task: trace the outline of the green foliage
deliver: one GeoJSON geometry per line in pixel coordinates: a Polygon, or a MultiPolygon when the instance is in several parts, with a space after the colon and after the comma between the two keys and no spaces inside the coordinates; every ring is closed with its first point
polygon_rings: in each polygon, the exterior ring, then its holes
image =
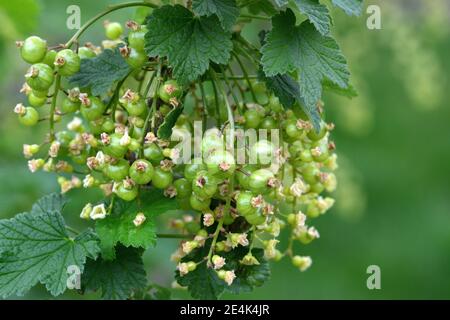
{"type": "Polygon", "coordinates": [[[22,295],[39,282],[45,285],[52,295],[59,295],[65,291],[68,276],[67,269],[70,265],[75,265],[82,271],[87,257],[95,258],[99,252],[98,239],[90,228],[73,238],[68,235],[63,217],[60,212],[54,210],[55,206],[47,205],[49,198],[45,198],[40,200],[31,213],[22,213],[11,219],[0,221],[0,296],[6,297],[14,294],[22,295]]]}
{"type": "Polygon", "coordinates": [[[216,15],[220,21],[222,25],[225,30],[229,30],[234,24],[236,20],[239,15],[239,10],[236,4],[235,0],[193,0],[193,9],[196,14],[200,16],[207,16],[216,15]]]}
{"type": "Polygon", "coordinates": [[[89,259],[86,264],[85,271],[82,277],[82,287],[84,291],[94,291],[101,290],[101,295],[103,299],[114,300],[123,300],[129,298],[134,291],[144,289],[146,282],[146,275],[141,257],[142,251],[137,249],[118,246],[116,253],[116,258],[113,260],[105,260],[100,257],[96,260],[89,259]]]}
{"type": "Polygon", "coordinates": [[[182,113],[183,111],[183,107],[179,106],[180,107],[177,107],[172,110],[165,116],[164,121],[159,128],[157,132],[157,136],[162,139],[169,139],[172,133],[172,129],[174,126],[177,120],[182,113]]]}
{"type": "Polygon", "coordinates": [[[349,73],[346,61],[339,47],[334,39],[328,36],[323,36],[316,30],[312,24],[307,21],[303,22],[299,27],[295,25],[295,16],[291,10],[287,10],[272,18],[273,29],[266,35],[266,42],[262,49],[262,66],[267,76],[272,76],[280,74],[284,74],[291,71],[295,71],[299,73],[300,92],[301,96],[304,100],[307,113],[311,120],[317,111],[316,104],[322,96],[322,80],[327,79],[342,88],[348,88],[349,73]]]}
{"type": "Polygon", "coordinates": [[[114,259],[115,255],[115,246],[119,242],[125,246],[146,249],[156,244],[156,237],[154,219],[156,216],[167,211],[176,209],[177,205],[175,200],[164,197],[162,193],[154,189],[148,192],[141,191],[141,203],[140,207],[136,202],[127,202],[117,199],[111,214],[104,219],[97,221],[95,229],[100,239],[100,243],[102,250],[102,257],[105,259],[114,259]],[[133,222],[138,212],[144,213],[146,219],[142,225],[136,227],[133,222]]]}
{"type": "Polygon", "coordinates": [[[301,12],[307,16],[310,21],[322,35],[328,35],[330,31],[331,17],[330,17],[328,9],[326,5],[320,4],[318,0],[293,0],[300,12],[301,12]]]}
{"type": "Polygon", "coordinates": [[[253,256],[259,261],[259,265],[245,265],[240,262],[245,255],[249,253],[248,247],[238,247],[227,253],[220,254],[225,258],[226,264],[223,270],[234,270],[236,277],[230,287],[222,280],[218,277],[217,273],[212,267],[208,267],[203,258],[207,255],[212,241],[207,241],[204,247],[196,250],[182,259],[182,262],[193,261],[199,263],[196,269],[183,276],[177,271],[176,278],[179,284],[187,287],[192,297],[199,299],[217,299],[225,291],[237,294],[245,292],[251,292],[254,287],[260,286],[270,278],[270,268],[268,263],[264,258],[263,250],[258,248],[252,250],[253,256]]]}
{"type": "Polygon", "coordinates": [[[76,85],[82,88],[90,88],[93,95],[101,95],[107,92],[115,82],[123,79],[130,71],[130,67],[120,53],[118,49],[113,50],[107,49],[102,52],[101,54],[94,58],[88,59],[82,59],[80,71],[68,80],[74,85],[76,85]]]}
{"type": "Polygon", "coordinates": [[[357,16],[361,15],[363,7],[363,0],[332,0],[332,3],[336,6],[340,8],[349,15],[353,15],[357,16]]]}
{"type": "Polygon", "coordinates": [[[221,64],[226,63],[229,59],[232,46],[231,37],[231,32],[223,30],[218,18],[214,16],[195,18],[191,11],[180,5],[174,6],[164,6],[158,9],[154,10],[148,21],[148,32],[145,37],[146,41],[145,48],[146,52],[152,57],[159,56],[166,56],[173,71],[175,78],[182,84],[186,84],[196,79],[207,70],[210,62],[221,64]]]}

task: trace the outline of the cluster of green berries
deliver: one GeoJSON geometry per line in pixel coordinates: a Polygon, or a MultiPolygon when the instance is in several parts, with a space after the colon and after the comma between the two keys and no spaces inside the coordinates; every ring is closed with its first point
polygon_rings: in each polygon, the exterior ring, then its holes
{"type": "MultiPolygon", "coordinates": [[[[333,125],[322,120],[319,130],[315,130],[299,108],[287,109],[267,89],[263,83],[255,81],[242,84],[243,90],[252,91],[253,97],[231,105],[232,123],[227,110],[229,97],[221,96],[216,109],[216,97],[208,96],[200,100],[196,99],[197,109],[222,123],[222,127],[209,125],[201,140],[201,156],[189,154],[189,163],[179,162],[181,155],[187,151],[178,149],[178,142],[159,138],[157,129],[171,111],[182,106],[184,101],[195,94],[190,88],[182,88],[168,71],[158,75],[148,88],[155,90],[149,95],[138,83],[146,78],[139,75],[150,72],[149,59],[144,51],[145,26],[132,21],[126,24],[130,31],[124,39],[122,26],[115,22],[104,22],[107,40],[102,43],[103,49],[116,47],[134,70],[135,82],[109,92],[107,97],[94,96],[87,88],[71,87],[65,79],[80,71],[81,60],[94,58],[103,50],[89,43],[75,51],[60,46],[55,49],[48,48],[46,41],[33,36],[18,44],[22,58],[31,65],[25,75],[26,81],[21,91],[27,96],[29,106],[20,103],[14,109],[23,125],[32,126],[43,120],[51,121],[51,131],[42,144],[24,145],[23,152],[31,172],[41,170],[59,173],[58,182],[63,193],[75,188],[100,188],[106,197],[115,196],[125,201],[136,201],[142,188],[163,190],[165,196],[177,201],[181,209],[194,213],[171,222],[171,227],[186,234],[194,236],[192,240],[182,242],[173,256],[181,276],[195,270],[197,263],[193,261],[181,262],[182,258],[204,245],[212,235],[208,228],[216,226],[215,241],[207,262],[229,286],[235,278],[235,271],[228,268],[226,260],[221,254],[239,246],[252,248],[254,243],[264,248],[265,258],[277,261],[287,255],[302,272],[312,264],[311,257],[294,255],[294,240],[306,245],[319,237],[319,232],[308,223],[332,207],[335,200],[322,194],[332,192],[336,187],[336,177],[333,172],[337,168],[334,142],[329,140],[333,125]],[[266,137],[257,136],[256,140],[243,147],[238,142],[247,141],[246,130],[266,130],[266,137]],[[290,228],[290,241],[284,250],[280,250],[278,237],[285,226],[290,228]],[[54,132],[54,122],[64,121],[65,129],[54,132]],[[47,119],[41,115],[43,106],[51,104],[47,119]],[[234,131],[231,144],[226,134],[234,131]],[[58,92],[63,93],[62,99],[56,99],[58,92]],[[243,155],[245,162],[240,161],[238,154],[243,155]]],[[[192,137],[194,124],[203,115],[182,113],[172,129],[172,135],[181,134],[192,137]]],[[[81,219],[107,219],[109,211],[104,204],[95,205],[87,204],[81,213],[81,219]]],[[[239,263],[247,265],[260,264],[250,251],[239,263]]],[[[145,215],[138,211],[133,222],[138,229],[145,221],[145,215]]]]}

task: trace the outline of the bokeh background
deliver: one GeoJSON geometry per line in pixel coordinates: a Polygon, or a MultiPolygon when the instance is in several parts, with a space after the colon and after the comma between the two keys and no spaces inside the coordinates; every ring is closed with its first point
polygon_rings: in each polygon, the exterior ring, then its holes
{"type": "MultiPolygon", "coordinates": [[[[333,11],[335,26],[333,31],[350,63],[354,84],[360,96],[351,100],[330,94],[324,98],[328,115],[336,124],[334,138],[337,144],[340,164],[336,207],[316,222],[322,238],[298,250],[313,257],[313,267],[305,273],[298,272],[287,260],[273,264],[273,273],[270,282],[250,294],[223,297],[241,299],[449,299],[450,295],[450,112],[448,100],[450,65],[450,0],[365,0],[366,4],[380,5],[382,16],[382,30],[369,30],[366,26],[367,15],[349,18],[337,10],[333,11]],[[381,290],[368,290],[366,286],[368,265],[378,265],[381,269],[381,290]]],[[[110,0],[0,0],[0,68],[2,72],[0,79],[0,218],[7,218],[29,209],[34,201],[43,195],[59,189],[54,176],[43,173],[30,174],[22,155],[22,144],[40,141],[45,128],[25,129],[19,125],[11,109],[24,98],[18,93],[26,66],[20,59],[14,41],[35,33],[53,44],[64,43],[74,33],[66,28],[67,6],[74,4],[80,6],[82,23],[111,4],[121,2],[110,0]]],[[[175,241],[163,239],[144,255],[149,278],[158,284],[171,287],[175,265],[168,259],[175,246],[175,241]]],[[[99,194],[76,190],[70,193],[71,201],[64,216],[69,223],[83,227],[77,215],[85,202],[98,198],[99,194]]],[[[98,44],[103,36],[103,27],[99,23],[83,37],[98,44]]],[[[23,298],[46,299],[52,298],[39,285],[23,298]]],[[[124,22],[133,15],[133,9],[110,15],[108,19],[124,22]]],[[[187,293],[173,289],[173,298],[188,298],[187,293]]],[[[81,298],[70,292],[59,298],[81,298]]]]}

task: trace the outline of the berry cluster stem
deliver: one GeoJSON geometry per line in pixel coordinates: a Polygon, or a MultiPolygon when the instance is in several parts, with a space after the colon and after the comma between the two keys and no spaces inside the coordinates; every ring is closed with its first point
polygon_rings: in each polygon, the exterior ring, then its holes
{"type": "Polygon", "coordinates": [[[50,116],[50,140],[53,141],[54,137],[54,119],[56,107],[57,99],[60,88],[61,76],[58,74],[55,79],[54,91],[51,104],[50,113],[49,118],[50,116]]]}

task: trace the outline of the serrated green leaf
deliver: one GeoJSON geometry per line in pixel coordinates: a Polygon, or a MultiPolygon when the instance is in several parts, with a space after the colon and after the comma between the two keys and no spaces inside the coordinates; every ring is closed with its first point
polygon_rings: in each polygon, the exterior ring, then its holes
{"type": "Polygon", "coordinates": [[[31,212],[33,214],[41,214],[46,212],[55,211],[61,212],[63,209],[66,203],[66,199],[63,194],[57,193],[54,193],[47,195],[38,200],[35,204],[33,204],[31,212]]]}
{"type": "Polygon", "coordinates": [[[231,285],[224,288],[233,294],[237,294],[245,292],[251,292],[254,287],[262,286],[270,277],[270,267],[268,262],[264,258],[264,251],[259,248],[252,249],[252,254],[258,261],[260,265],[244,265],[239,262],[248,252],[248,248],[244,247],[238,247],[235,249],[222,255],[225,258],[226,264],[224,269],[229,270],[234,270],[236,277],[231,285]]]}
{"type": "Polygon", "coordinates": [[[153,57],[158,56],[166,56],[173,71],[174,77],[183,85],[195,80],[208,69],[210,62],[221,64],[226,64],[230,57],[230,52],[232,48],[231,33],[225,30],[221,27],[220,22],[216,16],[202,17],[194,17],[191,11],[184,7],[179,5],[173,6],[164,6],[158,9],[154,10],[148,21],[148,31],[145,37],[145,49],[148,54],[153,57]]]}
{"type": "Polygon", "coordinates": [[[333,0],[332,3],[336,6],[342,9],[346,14],[351,15],[360,16],[362,12],[363,6],[363,0],[333,0]]]}
{"type": "Polygon", "coordinates": [[[326,5],[320,4],[318,0],[293,0],[300,12],[306,15],[311,22],[322,35],[327,35],[330,31],[331,18],[328,9],[326,5]]]}
{"type": "MultiPolygon", "coordinates": [[[[206,262],[198,264],[196,269],[183,276],[182,277],[178,271],[175,272],[175,278],[180,285],[187,287],[189,292],[193,298],[204,300],[214,300],[218,299],[225,289],[225,282],[219,278],[215,270],[207,267],[206,262]]],[[[211,240],[207,240],[204,247],[198,249],[182,259],[182,262],[192,261],[197,262],[202,261],[208,254],[209,248],[211,244],[211,240]]]]}
{"type": "Polygon", "coordinates": [[[78,73],[69,78],[69,82],[73,85],[76,85],[83,88],[90,87],[93,95],[97,96],[106,93],[113,85],[116,81],[120,81],[129,74],[131,70],[128,64],[122,56],[117,48],[113,50],[109,49],[104,50],[101,54],[94,58],[81,60],[81,66],[78,73]]]}
{"type": "Polygon", "coordinates": [[[170,138],[172,133],[172,129],[174,126],[177,120],[182,113],[183,111],[183,107],[177,107],[172,110],[165,116],[164,121],[158,129],[157,134],[157,136],[161,139],[168,139],[170,138]]]}
{"type": "Polygon", "coordinates": [[[207,16],[216,15],[219,19],[224,29],[227,30],[231,29],[239,15],[239,9],[236,4],[235,0],[193,0],[192,5],[194,11],[197,15],[202,16],[207,16]]]}
{"type": "Polygon", "coordinates": [[[105,259],[113,259],[115,255],[114,247],[119,242],[128,247],[142,248],[146,249],[156,244],[156,237],[154,220],[155,216],[177,208],[177,203],[175,199],[171,199],[164,196],[161,191],[153,189],[147,192],[142,191],[140,196],[141,202],[140,208],[136,202],[127,202],[117,199],[112,214],[101,220],[97,220],[95,229],[100,239],[100,245],[102,249],[102,257],[105,259]],[[138,212],[143,212],[146,217],[145,221],[141,226],[136,227],[133,222],[138,212]]]}
{"type": "Polygon", "coordinates": [[[314,124],[314,116],[317,112],[316,105],[322,94],[322,82],[326,79],[342,88],[348,88],[349,73],[346,61],[336,41],[331,36],[323,36],[316,30],[312,24],[307,21],[303,22],[299,27],[295,25],[295,17],[292,11],[288,10],[279,14],[272,19],[273,29],[266,35],[266,42],[262,48],[262,57],[261,61],[265,74],[269,77],[281,74],[285,74],[291,71],[297,71],[299,76],[300,94],[305,103],[304,107],[306,112],[314,124]]]}
{"type": "Polygon", "coordinates": [[[237,294],[244,292],[251,292],[254,287],[260,286],[270,278],[270,267],[268,263],[264,258],[264,254],[262,249],[258,248],[252,250],[253,256],[258,260],[260,264],[250,266],[241,264],[240,261],[248,252],[248,247],[238,247],[227,253],[220,253],[225,259],[226,263],[223,270],[234,270],[236,277],[230,287],[222,280],[218,276],[216,271],[212,268],[208,268],[206,263],[203,259],[208,255],[209,248],[211,244],[211,240],[207,240],[204,247],[195,250],[190,254],[182,259],[182,262],[193,261],[197,263],[203,261],[202,263],[198,264],[196,269],[183,276],[177,271],[175,276],[178,283],[183,286],[186,286],[193,298],[200,299],[217,299],[225,291],[237,294]]]}
{"type": "Polygon", "coordinates": [[[348,88],[341,88],[335,84],[327,80],[326,79],[323,83],[323,89],[330,92],[346,97],[350,99],[354,98],[358,96],[358,93],[356,89],[351,85],[348,86],[348,88]]]}
{"type": "Polygon", "coordinates": [[[95,259],[99,251],[98,237],[89,229],[72,239],[67,233],[62,215],[57,211],[49,211],[38,214],[22,213],[11,219],[0,221],[0,296],[5,297],[15,294],[22,295],[39,282],[45,285],[52,295],[57,296],[65,291],[68,277],[67,268],[72,265],[77,266],[82,273],[87,256],[95,259]]]}
{"type": "Polygon", "coordinates": [[[129,298],[135,290],[140,290],[145,288],[147,280],[141,255],[142,251],[132,248],[126,248],[122,246],[118,246],[116,255],[116,259],[111,261],[100,258],[96,260],[89,259],[86,264],[85,270],[82,276],[82,286],[84,290],[93,291],[101,290],[101,295],[103,299],[114,300],[121,300],[129,298]]]}

